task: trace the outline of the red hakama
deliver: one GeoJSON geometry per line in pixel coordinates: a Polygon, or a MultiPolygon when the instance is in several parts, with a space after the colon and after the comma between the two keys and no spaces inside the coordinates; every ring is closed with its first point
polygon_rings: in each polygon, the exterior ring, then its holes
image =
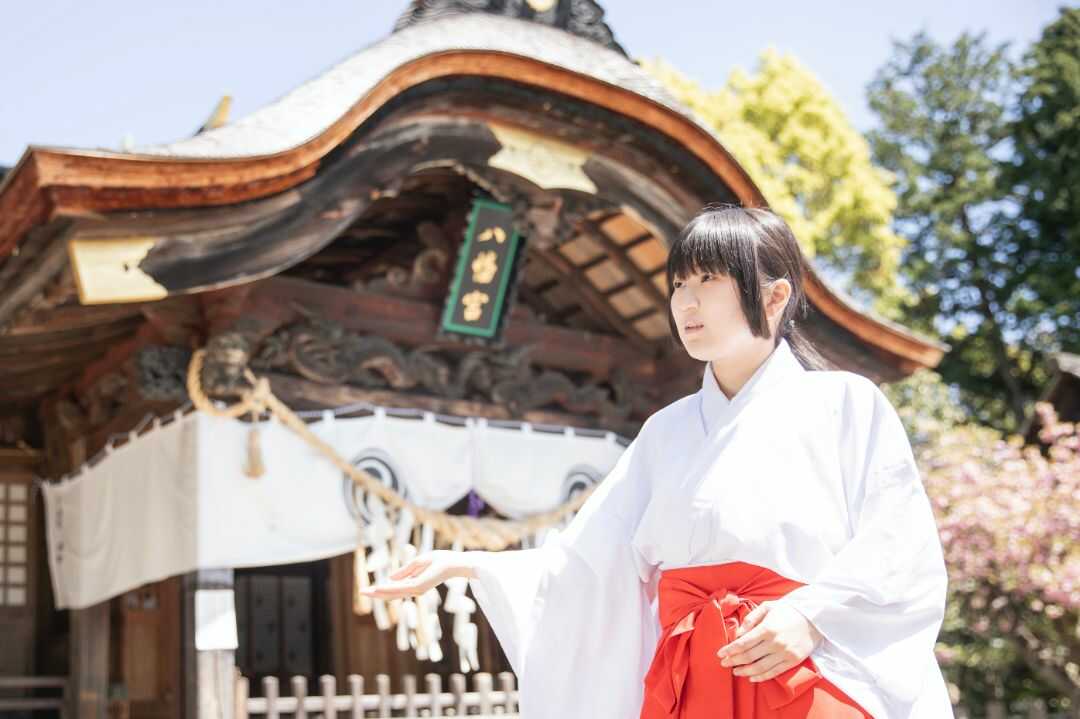
{"type": "Polygon", "coordinates": [[[803,585],[779,575],[769,569],[742,562],[664,570],[659,581],[659,612],[662,634],[646,678],[641,719],[873,719],[858,704],[820,674],[810,657],[775,678],[757,683],[733,674],[734,666],[722,666],[716,652],[736,638],[735,632],[748,613],[761,602],[777,599],[803,585]]]}

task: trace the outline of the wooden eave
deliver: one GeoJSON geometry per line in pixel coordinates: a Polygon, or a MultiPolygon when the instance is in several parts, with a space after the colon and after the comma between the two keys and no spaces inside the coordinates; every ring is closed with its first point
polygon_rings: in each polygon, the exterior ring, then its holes
{"type": "MultiPolygon", "coordinates": [[[[745,171],[708,131],[672,108],[616,85],[532,58],[491,50],[454,50],[430,54],[405,63],[391,71],[322,133],[291,149],[272,154],[238,158],[203,159],[31,147],[0,183],[0,259],[9,256],[30,229],[53,218],[125,210],[220,206],[261,198],[288,190],[315,175],[323,159],[388,102],[422,83],[442,78],[467,76],[511,81],[562,94],[634,119],[685,148],[717,175],[746,206],[767,206],[765,199],[745,171]]],[[[806,288],[814,307],[864,340],[895,354],[900,364],[934,367],[940,360],[945,347],[916,337],[902,328],[875,319],[848,305],[813,274],[806,288]]]]}
{"type": "Polygon", "coordinates": [[[864,341],[880,348],[897,357],[905,372],[910,372],[921,367],[932,368],[937,366],[948,349],[947,345],[917,336],[903,327],[867,315],[827,286],[814,271],[807,273],[805,288],[809,300],[820,312],[864,341]]]}

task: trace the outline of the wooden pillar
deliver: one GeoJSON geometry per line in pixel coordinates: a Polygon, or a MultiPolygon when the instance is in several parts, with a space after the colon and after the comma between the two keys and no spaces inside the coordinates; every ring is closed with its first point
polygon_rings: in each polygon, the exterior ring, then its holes
{"type": "Polygon", "coordinates": [[[106,719],[108,696],[109,645],[110,623],[109,600],[84,609],[70,611],[70,680],[69,695],[72,708],[68,715],[80,719],[106,719]]]}
{"type": "Polygon", "coordinates": [[[234,574],[232,569],[197,570],[184,576],[183,586],[184,718],[189,719],[211,718],[216,719],[233,719],[234,714],[235,648],[201,648],[196,644],[198,623],[207,619],[197,615],[197,597],[200,592],[215,591],[233,591],[234,574]]]}
{"type": "MultiPolygon", "coordinates": [[[[71,610],[69,648],[70,655],[69,674],[69,699],[72,708],[68,715],[77,719],[107,719],[109,674],[110,602],[107,600],[83,609],[71,610]]],[[[70,467],[78,467],[86,458],[85,439],[79,436],[68,444],[70,467]]]]}

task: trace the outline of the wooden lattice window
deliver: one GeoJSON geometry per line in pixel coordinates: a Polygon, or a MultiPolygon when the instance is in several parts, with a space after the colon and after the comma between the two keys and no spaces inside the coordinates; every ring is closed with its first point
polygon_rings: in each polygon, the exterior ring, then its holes
{"type": "Polygon", "coordinates": [[[29,556],[30,488],[27,482],[0,479],[0,607],[22,608],[26,606],[29,600],[29,556]]]}

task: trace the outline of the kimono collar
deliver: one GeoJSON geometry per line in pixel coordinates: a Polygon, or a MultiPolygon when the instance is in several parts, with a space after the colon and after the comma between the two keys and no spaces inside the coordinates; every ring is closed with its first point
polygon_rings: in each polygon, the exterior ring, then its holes
{"type": "Polygon", "coordinates": [[[700,406],[701,417],[704,430],[707,435],[726,419],[730,417],[749,402],[751,398],[787,379],[807,371],[793,353],[786,339],[781,339],[780,343],[739,390],[733,398],[729,399],[720,388],[711,367],[711,362],[706,364],[700,395],[701,399],[700,406]]]}

